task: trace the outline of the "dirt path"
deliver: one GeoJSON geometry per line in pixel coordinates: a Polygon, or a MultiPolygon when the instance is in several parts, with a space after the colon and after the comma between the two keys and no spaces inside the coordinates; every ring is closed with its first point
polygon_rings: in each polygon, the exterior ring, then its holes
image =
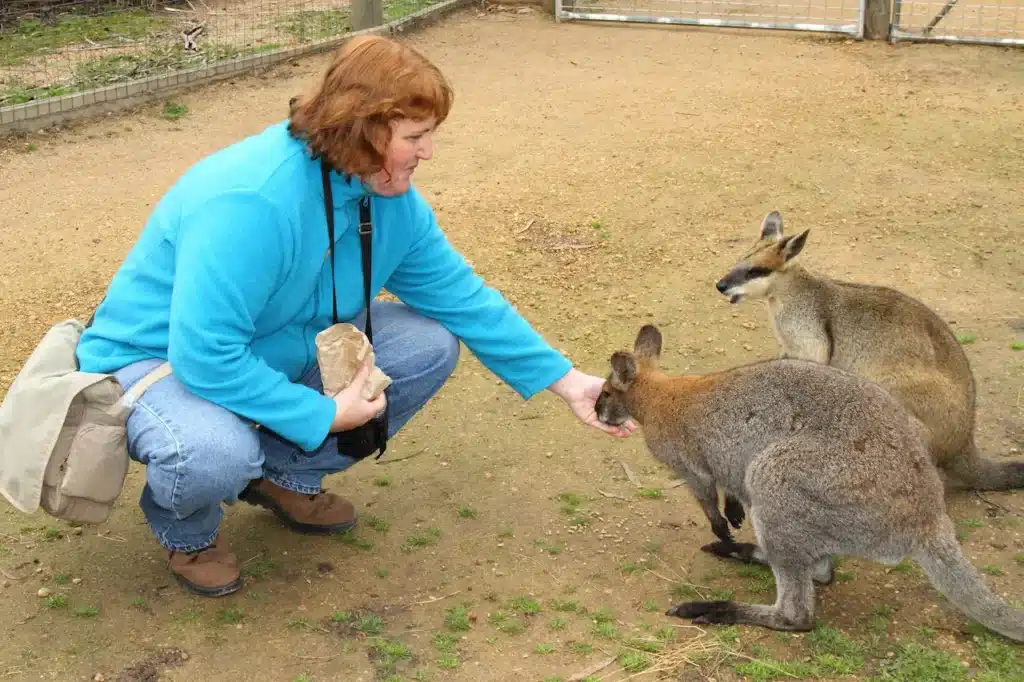
{"type": "MultiPolygon", "coordinates": [[[[629,345],[640,323],[655,320],[666,335],[665,363],[672,371],[705,371],[775,354],[762,309],[729,306],[712,286],[753,238],[763,213],[777,207],[794,230],[812,227],[805,263],[843,277],[897,286],[928,303],[975,341],[967,347],[980,387],[980,444],[989,456],[1019,455],[1024,448],[1023,355],[1009,347],[1024,340],[1024,192],[1024,64],[1021,53],[990,48],[856,44],[791,34],[555,24],[537,14],[478,16],[471,11],[412,38],[443,66],[457,88],[456,107],[418,181],[456,245],[583,369],[604,374],[610,352],[629,345]]],[[[525,405],[466,353],[453,381],[388,451],[405,462],[360,465],[328,482],[361,505],[367,523],[350,539],[319,540],[293,536],[258,509],[233,507],[224,527],[252,579],[243,592],[216,602],[184,595],[169,574],[136,504],[143,471],[133,468],[121,505],[108,525],[77,530],[4,507],[0,520],[0,568],[4,569],[0,679],[217,680],[564,680],[615,655],[639,669],[651,641],[687,641],[698,632],[660,613],[687,590],[764,601],[773,599],[772,577],[717,563],[698,549],[710,537],[698,508],[646,454],[640,437],[623,444],[582,429],[556,400],[545,396],[525,405]],[[642,481],[646,493],[627,481],[622,462],[642,481]],[[377,634],[409,647],[374,645],[377,634]]],[[[212,87],[183,97],[189,114],[175,123],[160,120],[158,107],[0,149],[0,246],[0,388],[4,391],[48,323],[68,315],[86,317],[156,201],[181,172],[204,155],[282,118],[289,99],[323,62],[311,59],[270,74],[212,87]]],[[[735,627],[714,632],[747,656],[747,680],[779,677],[766,659],[789,660],[788,674],[806,678],[809,664],[825,679],[868,679],[887,664],[901,680],[959,679],[988,669],[990,681],[1017,679],[1002,660],[1024,665],[1024,651],[968,632],[968,622],[939,599],[915,566],[892,569],[848,560],[839,582],[819,592],[819,619],[850,638],[831,641],[735,627]]],[[[1024,600],[1024,493],[952,499],[969,557],[998,591],[1019,604],[1024,600]]],[[[721,664],[714,679],[737,679],[740,660],[721,664]]],[[[610,665],[600,679],[626,679],[610,665]]]]}

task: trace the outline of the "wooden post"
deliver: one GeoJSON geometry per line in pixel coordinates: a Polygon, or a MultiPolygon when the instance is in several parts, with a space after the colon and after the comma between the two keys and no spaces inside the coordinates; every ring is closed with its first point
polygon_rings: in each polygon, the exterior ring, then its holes
{"type": "Polygon", "coordinates": [[[384,24],[383,13],[383,7],[382,0],[352,0],[350,5],[351,9],[352,27],[353,32],[375,27],[384,24]]]}
{"type": "Polygon", "coordinates": [[[892,7],[892,0],[866,0],[865,15],[864,38],[868,40],[888,40],[889,36],[889,30],[892,7]]]}

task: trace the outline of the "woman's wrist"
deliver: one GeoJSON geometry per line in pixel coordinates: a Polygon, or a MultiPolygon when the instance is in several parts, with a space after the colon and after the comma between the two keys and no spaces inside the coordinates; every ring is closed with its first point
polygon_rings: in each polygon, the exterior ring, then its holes
{"type": "Polygon", "coordinates": [[[547,389],[564,400],[568,400],[569,395],[574,384],[578,383],[578,378],[583,375],[577,368],[571,367],[569,371],[559,379],[553,383],[547,389]]]}

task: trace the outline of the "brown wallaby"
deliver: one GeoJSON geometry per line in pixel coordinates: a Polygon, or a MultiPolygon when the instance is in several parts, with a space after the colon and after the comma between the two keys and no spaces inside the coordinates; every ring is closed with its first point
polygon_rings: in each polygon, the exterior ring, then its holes
{"type": "Polygon", "coordinates": [[[774,210],[763,219],[757,244],[715,286],[733,304],[745,298],[765,299],[782,358],[796,358],[828,364],[874,381],[894,395],[907,409],[928,427],[930,455],[952,484],[980,490],[1004,490],[1024,487],[1024,460],[996,461],[981,457],[975,445],[975,382],[966,354],[945,321],[920,301],[890,288],[834,280],[808,272],[796,259],[806,244],[809,229],[795,236],[783,236],[783,217],[774,210]]]}
{"type": "Polygon", "coordinates": [[[656,327],[645,324],[638,333],[632,353],[620,351],[611,355],[611,370],[596,405],[599,420],[618,425],[631,418],[641,426],[649,453],[684,479],[721,540],[705,550],[730,555],[741,549],[748,558],[770,565],[778,587],[774,606],[723,601],[679,603],[666,614],[693,619],[695,623],[745,623],[779,630],[808,631],[814,627],[814,582],[831,582],[833,555],[855,556],[893,565],[909,557],[919,564],[934,586],[964,613],[993,630],[1016,641],[1024,641],[1024,614],[996,596],[962,554],[953,523],[945,511],[943,483],[927,452],[925,427],[885,390],[862,377],[817,362],[776,358],[703,375],[669,376],[658,369],[663,337],[656,327]],[[746,507],[758,544],[734,543],[716,502],[719,487],[746,507]]]}

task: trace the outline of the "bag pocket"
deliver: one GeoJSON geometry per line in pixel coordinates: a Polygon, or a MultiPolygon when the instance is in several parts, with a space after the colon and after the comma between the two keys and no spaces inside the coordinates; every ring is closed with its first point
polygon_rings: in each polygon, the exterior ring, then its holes
{"type": "Polygon", "coordinates": [[[107,415],[95,416],[81,426],[72,441],[58,490],[64,496],[89,500],[102,504],[111,504],[120,496],[129,465],[129,458],[127,450],[127,435],[124,421],[107,415]]]}

